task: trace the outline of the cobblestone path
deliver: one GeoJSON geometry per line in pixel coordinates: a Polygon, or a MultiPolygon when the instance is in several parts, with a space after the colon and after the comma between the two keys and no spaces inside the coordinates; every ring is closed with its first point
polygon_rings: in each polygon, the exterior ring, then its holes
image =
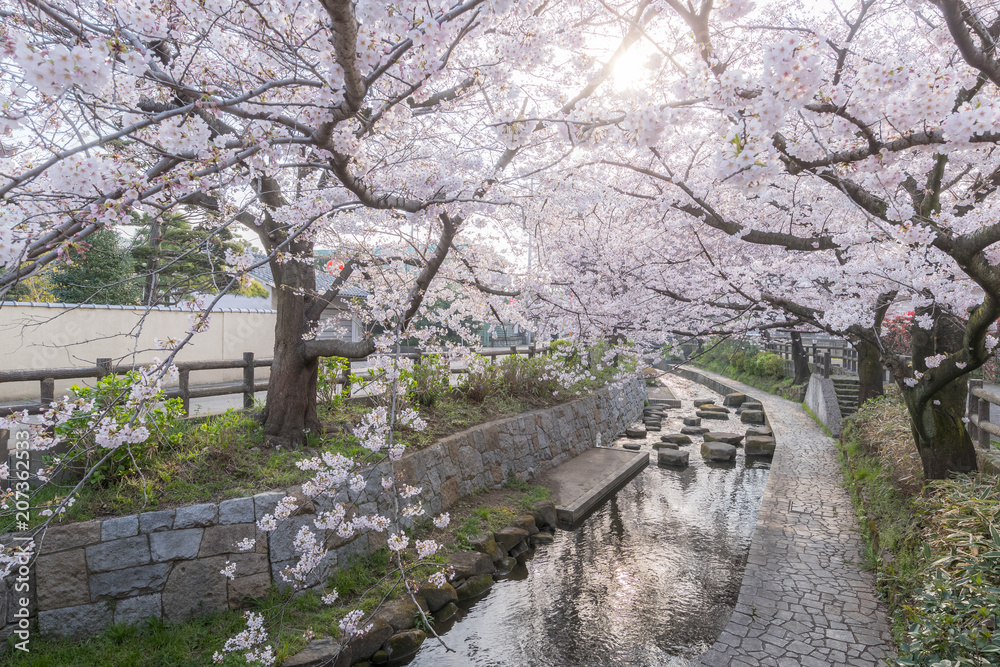
{"type": "Polygon", "coordinates": [[[735,612],[715,645],[699,659],[705,667],[740,666],[783,667],[845,665],[871,666],[885,664],[885,658],[894,654],[884,605],[877,599],[873,577],[859,566],[861,543],[850,499],[840,484],[841,474],[832,438],[825,436],[821,428],[795,403],[701,369],[697,371],[760,399],[770,420],[778,445],[767,484],[735,612]]]}

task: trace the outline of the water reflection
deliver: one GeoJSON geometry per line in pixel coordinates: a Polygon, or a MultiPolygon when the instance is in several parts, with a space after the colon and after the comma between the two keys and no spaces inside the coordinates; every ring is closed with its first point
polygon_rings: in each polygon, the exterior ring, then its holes
{"type": "Polygon", "coordinates": [[[684,470],[658,468],[654,463],[572,531],[558,531],[553,544],[540,547],[528,561],[494,586],[491,593],[462,611],[443,637],[454,652],[449,652],[431,639],[409,664],[421,667],[488,665],[626,666],[687,665],[687,659],[704,653],[722,631],[735,603],[767,473],[767,464],[744,461],[742,447],[735,465],[707,465],[691,444],[691,466],[684,470]]]}

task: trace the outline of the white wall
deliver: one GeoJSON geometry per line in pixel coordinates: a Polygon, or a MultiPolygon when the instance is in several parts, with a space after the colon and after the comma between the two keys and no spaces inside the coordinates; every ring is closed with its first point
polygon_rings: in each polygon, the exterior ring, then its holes
{"type": "MultiPolygon", "coordinates": [[[[95,366],[97,357],[111,357],[118,363],[145,363],[166,354],[157,348],[154,339],[182,338],[190,325],[188,310],[161,307],[150,309],[142,307],[7,303],[0,305],[0,370],[36,369],[95,366]]],[[[275,312],[271,310],[223,310],[212,314],[209,329],[196,335],[177,356],[176,361],[241,360],[243,352],[253,352],[259,359],[273,355],[275,312]]],[[[0,384],[0,401],[37,400],[39,388],[38,382],[0,384]]],[[[242,379],[242,369],[191,372],[191,385],[242,379]]],[[[56,396],[62,396],[72,384],[85,382],[81,380],[56,380],[56,396]]],[[[267,368],[257,368],[258,377],[267,378],[267,368]]]]}

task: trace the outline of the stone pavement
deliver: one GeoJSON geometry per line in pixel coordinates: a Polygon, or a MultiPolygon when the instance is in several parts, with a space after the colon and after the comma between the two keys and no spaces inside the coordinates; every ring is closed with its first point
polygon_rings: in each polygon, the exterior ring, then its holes
{"type": "Polygon", "coordinates": [[[859,566],[861,542],[849,496],[840,484],[841,474],[833,442],[798,404],[701,369],[700,373],[760,399],[771,422],[778,446],[768,479],[740,593],[732,618],[713,647],[699,659],[704,667],[743,666],[781,667],[846,665],[871,666],[883,664],[893,653],[891,635],[884,605],[877,599],[873,576],[859,566]]]}

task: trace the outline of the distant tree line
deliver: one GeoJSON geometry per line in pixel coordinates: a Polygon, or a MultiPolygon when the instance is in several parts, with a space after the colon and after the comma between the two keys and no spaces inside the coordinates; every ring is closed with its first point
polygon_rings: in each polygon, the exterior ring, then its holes
{"type": "MultiPolygon", "coordinates": [[[[66,250],[64,262],[54,263],[33,277],[22,281],[5,296],[6,301],[107,304],[116,305],[175,305],[198,294],[216,294],[228,281],[225,277],[225,254],[227,250],[241,254],[248,246],[237,238],[228,229],[216,230],[206,223],[192,223],[182,215],[168,215],[154,220],[137,220],[134,225],[137,229],[131,238],[111,229],[102,229],[66,250]]],[[[269,292],[258,282],[253,281],[233,293],[244,296],[266,297],[269,292]]]]}

